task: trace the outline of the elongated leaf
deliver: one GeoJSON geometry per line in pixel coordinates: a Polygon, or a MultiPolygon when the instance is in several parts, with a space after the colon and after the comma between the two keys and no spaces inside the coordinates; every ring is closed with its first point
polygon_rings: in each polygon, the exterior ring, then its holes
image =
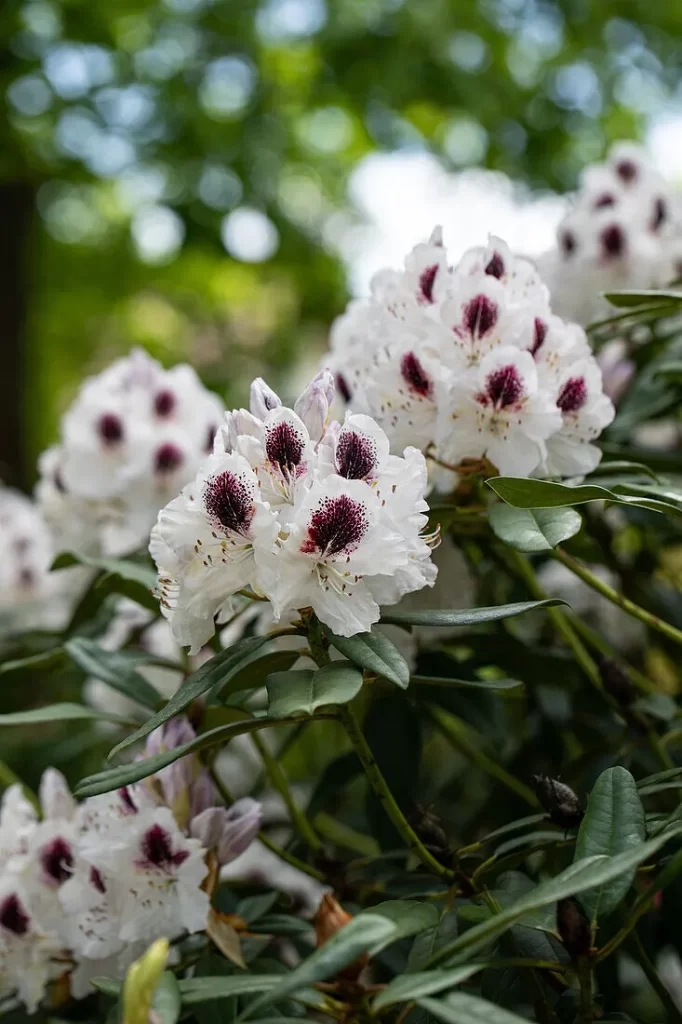
{"type": "Polygon", "coordinates": [[[57,556],[52,566],[53,570],[79,565],[83,565],[118,576],[123,579],[137,582],[149,590],[153,590],[157,582],[156,573],[151,565],[127,559],[122,559],[93,557],[71,552],[64,552],[57,556]]]}
{"type": "Polygon", "coordinates": [[[524,552],[536,552],[549,550],[578,533],[582,524],[582,517],[573,508],[539,509],[520,509],[504,504],[495,504],[489,510],[489,521],[494,533],[503,541],[517,550],[524,552]]]}
{"type": "Polygon", "coordinates": [[[682,833],[682,821],[662,833],[635,848],[616,856],[594,856],[574,863],[558,875],[542,883],[511,906],[470,929],[436,953],[429,963],[429,968],[447,961],[459,960],[471,956],[493,939],[500,935],[526,914],[564,898],[604,884],[635,868],[655,853],[671,838],[682,833]]]}
{"type": "Polygon", "coordinates": [[[251,1003],[240,1019],[246,1019],[267,1006],[280,1001],[299,989],[336,976],[339,971],[379,944],[388,939],[396,930],[396,925],[385,916],[368,912],[359,915],[343,927],[296,968],[280,979],[280,983],[251,1003]]]}
{"type": "Polygon", "coordinates": [[[180,758],[189,754],[218,745],[224,745],[236,736],[266,728],[281,725],[289,725],[294,721],[307,720],[303,718],[246,718],[242,720],[207,731],[182,745],[149,758],[114,767],[83,779],[76,788],[76,796],[83,797],[108,792],[133,783],[154,774],[180,758]]]}
{"type": "Polygon", "coordinates": [[[226,688],[227,692],[223,695],[222,688],[218,687],[212,695],[212,701],[224,701],[230,704],[232,698],[241,691],[250,691],[265,686],[267,677],[277,671],[289,671],[300,657],[300,652],[287,650],[272,651],[262,655],[256,650],[255,654],[238,669],[230,674],[226,688]]]}
{"type": "Polygon", "coordinates": [[[54,723],[60,721],[88,720],[109,722],[125,726],[136,724],[131,719],[75,703],[63,702],[23,711],[0,715],[0,726],[19,726],[54,723]]]}
{"type": "Polygon", "coordinates": [[[663,363],[654,369],[654,377],[662,377],[675,382],[682,381],[682,361],[678,360],[663,363]]]}
{"type": "Polygon", "coordinates": [[[261,992],[266,991],[280,983],[283,975],[279,974],[267,975],[263,974],[253,975],[236,974],[234,975],[197,977],[179,981],[179,988],[184,1006],[191,1006],[235,996],[261,992]]]}
{"type": "Polygon", "coordinates": [[[270,641],[268,637],[244,638],[228,649],[219,653],[186,679],[165,707],[114,748],[109,755],[110,759],[183,711],[196,699],[218,685],[222,686],[221,694],[225,696],[225,685],[230,678],[255,651],[270,641]]]}
{"type": "Polygon", "coordinates": [[[414,941],[408,957],[407,968],[408,972],[413,973],[421,972],[423,966],[428,963],[437,950],[456,937],[458,933],[458,919],[457,912],[453,909],[444,911],[436,924],[418,935],[414,941]]]}
{"type": "Polygon", "coordinates": [[[325,628],[325,633],[335,648],[357,666],[382,676],[404,689],[410,684],[410,668],[403,656],[386,635],[378,631],[357,634],[352,637],[338,637],[325,628]]]}
{"type": "Polygon", "coordinates": [[[419,684],[444,687],[481,689],[492,691],[500,691],[514,689],[524,686],[522,681],[510,679],[477,679],[471,680],[443,677],[434,677],[417,675],[412,677],[412,681],[419,684]]]}
{"type": "MultiPolygon", "coordinates": [[[[611,489],[595,484],[585,484],[573,487],[564,484],[526,478],[502,477],[494,477],[486,481],[487,485],[501,498],[510,505],[522,509],[545,509],[572,506],[596,500],[602,500],[624,505],[641,507],[654,511],[682,516],[682,510],[677,505],[665,500],[627,493],[627,490],[621,490],[621,485],[616,485],[611,489]]],[[[622,488],[641,489],[631,485],[622,485],[622,488]]]]}
{"type": "Polygon", "coordinates": [[[397,1003],[416,1000],[452,988],[468,979],[482,969],[482,965],[463,965],[455,968],[413,973],[400,975],[391,981],[386,988],[375,997],[372,1006],[375,1013],[397,1003]]]}
{"type": "Polygon", "coordinates": [[[439,918],[439,912],[434,905],[412,900],[391,900],[375,906],[368,911],[361,913],[379,914],[395,924],[395,930],[371,948],[370,955],[374,956],[387,945],[406,937],[418,934],[437,925],[439,918]]]}
{"type": "Polygon", "coordinates": [[[631,476],[634,474],[638,474],[647,476],[655,481],[660,480],[652,468],[642,462],[638,462],[626,460],[615,459],[610,461],[603,460],[594,472],[589,475],[588,482],[595,482],[596,477],[617,475],[631,476]]]}
{"type": "Polygon", "coordinates": [[[321,707],[332,704],[344,704],[353,699],[362,687],[362,674],[347,662],[333,662],[316,671],[304,670],[276,673],[268,677],[267,686],[269,701],[268,713],[274,717],[283,717],[300,714],[312,715],[321,707]]]}
{"type": "MultiPolygon", "coordinates": [[[[116,690],[137,703],[153,710],[159,704],[160,695],[137,671],[138,667],[148,664],[168,664],[162,659],[157,659],[143,652],[125,651],[107,651],[94,641],[83,637],[75,637],[66,641],[65,649],[74,663],[85,672],[106,683],[116,690]]],[[[178,671],[180,666],[174,666],[178,671]]]]}
{"type": "MultiPolygon", "coordinates": [[[[589,797],[584,818],[580,826],[574,857],[575,862],[600,854],[613,856],[641,846],[646,839],[645,814],[633,776],[624,767],[616,766],[601,772],[589,797]]],[[[589,889],[581,894],[580,902],[588,915],[595,923],[600,916],[610,914],[627,893],[633,881],[636,868],[630,870],[597,889],[589,889]]]]}
{"type": "Polygon", "coordinates": [[[552,598],[543,600],[512,603],[504,605],[458,610],[443,610],[400,612],[396,611],[382,615],[382,622],[404,626],[414,625],[419,626],[437,626],[448,627],[476,625],[515,616],[541,608],[567,604],[567,602],[552,598]]]}
{"type": "Polygon", "coordinates": [[[463,993],[453,993],[443,1000],[439,1000],[423,997],[418,1000],[418,1005],[446,1024],[528,1024],[527,1020],[489,1001],[463,993]]]}
{"type": "Polygon", "coordinates": [[[69,661],[63,648],[57,647],[49,651],[19,659],[9,660],[0,664],[0,676],[6,676],[12,674],[18,674],[26,672],[35,673],[39,671],[54,671],[62,668],[69,661]]]}
{"type": "Polygon", "coordinates": [[[654,303],[674,307],[682,305],[682,292],[676,291],[661,291],[653,290],[625,290],[605,293],[604,297],[613,305],[619,308],[630,308],[654,303]]]}
{"type": "Polygon", "coordinates": [[[65,568],[80,564],[96,570],[99,574],[77,605],[68,628],[69,634],[86,619],[88,612],[93,606],[97,607],[111,592],[125,596],[151,611],[158,613],[159,607],[158,600],[154,593],[157,581],[156,573],[151,565],[129,559],[98,558],[67,552],[59,555],[53,564],[52,569],[65,568]]]}
{"type": "Polygon", "coordinates": [[[181,1012],[181,996],[176,978],[172,971],[164,971],[152,998],[152,1011],[160,1024],[176,1024],[181,1012]]]}

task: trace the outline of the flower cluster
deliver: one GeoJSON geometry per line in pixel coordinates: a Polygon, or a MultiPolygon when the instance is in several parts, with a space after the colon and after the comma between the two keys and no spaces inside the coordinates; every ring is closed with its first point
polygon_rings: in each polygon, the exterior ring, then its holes
{"type": "Polygon", "coordinates": [[[145,545],[159,509],[193,477],[202,459],[211,451],[214,436],[224,409],[218,397],[204,388],[193,369],[183,364],[166,371],[139,348],[95,377],[86,380],[63,419],[61,444],[46,451],[41,458],[37,496],[54,534],[58,549],[90,553],[123,554],[145,545]]]}
{"type": "Polygon", "coordinates": [[[605,163],[593,165],[585,170],[573,206],[558,228],[556,247],[540,259],[539,268],[551,290],[553,307],[558,314],[585,324],[608,313],[608,305],[601,293],[627,289],[644,289],[661,287],[682,276],[682,199],[659,174],[649,166],[641,148],[631,143],[619,143],[612,148],[605,163]]]}
{"type": "Polygon", "coordinates": [[[158,567],[161,604],[177,642],[196,651],[214,634],[214,618],[224,621],[230,614],[232,596],[246,586],[271,600],[275,621],[289,612],[311,607],[336,633],[347,636],[367,630],[379,619],[381,605],[395,603],[405,594],[433,583],[437,571],[430,561],[431,538],[424,537],[426,473],[425,457],[415,448],[407,448],[402,457],[390,455],[388,438],[380,427],[366,415],[348,415],[343,424],[329,421],[329,408],[334,396],[333,376],[325,370],[312,381],[292,409],[283,406],[278,396],[260,379],[252,383],[250,408],[230,412],[217,434],[213,453],[203,464],[195,480],[159,514],[149,547],[158,567]]]}
{"type": "MultiPolygon", "coordinates": [[[[206,928],[210,899],[202,885],[208,873],[207,853],[212,850],[220,864],[230,862],[244,852],[258,832],[261,820],[260,805],[245,797],[228,810],[216,806],[212,782],[192,756],[179,760],[146,782],[76,804],[61,773],[49,768],[43,775],[40,788],[41,819],[16,784],[5,792],[0,809],[0,994],[15,994],[31,1013],[35,1011],[50,981],[67,977],[72,996],[79,999],[91,992],[90,979],[99,975],[119,977],[152,940],[162,937],[171,939],[206,928]]],[[[146,755],[178,745],[195,735],[187,720],[177,719],[151,736],[146,755]]]]}
{"type": "Polygon", "coordinates": [[[530,261],[512,254],[504,242],[492,236],[487,246],[468,251],[456,267],[450,267],[438,228],[426,244],[420,244],[406,257],[404,271],[383,271],[374,277],[370,299],[353,302],[333,326],[327,365],[335,372],[338,388],[353,410],[373,416],[386,433],[394,450],[411,443],[432,456],[436,486],[452,486],[454,473],[469,461],[485,459],[501,473],[521,476],[583,474],[595,468],[601,455],[592,443],[615,415],[611,401],[603,394],[601,375],[582,328],[553,316],[546,287],[530,261]]]}

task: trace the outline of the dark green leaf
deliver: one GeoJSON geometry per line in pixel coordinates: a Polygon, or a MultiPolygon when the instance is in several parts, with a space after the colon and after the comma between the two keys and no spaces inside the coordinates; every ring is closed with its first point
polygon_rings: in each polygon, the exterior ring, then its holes
{"type": "Polygon", "coordinates": [[[526,1019],[486,1000],[463,993],[454,993],[442,1000],[438,1000],[425,997],[418,999],[418,1004],[446,1024],[529,1024],[526,1019]]]}
{"type": "Polygon", "coordinates": [[[375,955],[386,946],[402,938],[414,935],[436,926],[440,917],[437,908],[432,904],[409,900],[392,900],[371,907],[369,911],[362,912],[359,917],[366,913],[379,914],[394,923],[395,929],[388,937],[378,942],[370,951],[370,955],[375,955]]]}
{"type": "Polygon", "coordinates": [[[519,680],[507,679],[476,679],[470,680],[454,678],[413,675],[412,682],[419,684],[446,687],[456,687],[493,691],[500,691],[520,688],[525,684],[519,680]]]}
{"type": "Polygon", "coordinates": [[[495,504],[489,510],[489,521],[494,533],[503,541],[517,550],[524,552],[536,552],[549,550],[578,533],[582,524],[582,517],[573,508],[555,508],[522,509],[503,504],[495,504]]]}
{"type": "MultiPolygon", "coordinates": [[[[149,664],[162,664],[168,666],[164,659],[157,659],[146,653],[126,650],[120,651],[106,651],[96,641],[83,637],[73,637],[65,642],[65,649],[71,659],[85,673],[103,681],[119,692],[137,703],[153,710],[159,704],[160,698],[159,693],[137,671],[138,667],[149,664]]],[[[179,666],[173,666],[177,671],[181,671],[179,666]]]]}
{"type": "Polygon", "coordinates": [[[238,974],[225,976],[207,976],[181,980],[179,986],[183,1006],[192,1006],[237,995],[265,992],[280,983],[282,979],[281,975],[274,974],[270,975],[260,974],[249,975],[238,974]]]}
{"type": "Polygon", "coordinates": [[[154,774],[180,758],[189,754],[218,745],[224,745],[236,736],[265,728],[289,724],[297,719],[260,717],[262,718],[248,718],[215,728],[196,737],[187,743],[149,758],[111,768],[83,779],[76,788],[76,795],[80,797],[92,796],[125,786],[154,774]]]}
{"type": "Polygon", "coordinates": [[[651,467],[641,462],[614,459],[610,461],[603,460],[594,472],[590,474],[588,479],[590,483],[596,477],[616,475],[629,476],[636,474],[644,475],[656,481],[659,479],[657,475],[651,467]]]}
{"type": "Polygon", "coordinates": [[[541,608],[567,604],[563,601],[554,598],[537,601],[520,602],[497,606],[457,610],[442,610],[403,612],[396,611],[382,615],[382,622],[398,625],[433,626],[451,627],[475,625],[495,621],[522,614],[541,608]]]}
{"type": "Polygon", "coordinates": [[[396,930],[396,925],[385,916],[368,912],[356,916],[291,972],[279,979],[279,984],[250,1004],[240,1019],[246,1019],[267,1006],[280,1001],[299,989],[336,976],[339,971],[379,944],[385,943],[396,930]]]}
{"type": "Polygon", "coordinates": [[[280,650],[270,652],[260,656],[256,650],[254,657],[250,659],[237,670],[230,674],[228,692],[223,693],[222,688],[217,688],[212,696],[212,700],[232,702],[233,696],[241,691],[250,691],[265,686],[267,677],[276,672],[290,670],[301,655],[299,651],[280,650]]]}
{"type": "Polygon", "coordinates": [[[86,720],[103,721],[125,726],[135,725],[131,719],[111,713],[100,711],[94,708],[74,703],[65,702],[40,707],[24,711],[5,714],[0,715],[0,726],[45,724],[61,721],[86,720]]]}
{"type": "Polygon", "coordinates": [[[396,647],[384,634],[377,630],[369,633],[361,633],[351,637],[338,637],[325,628],[325,633],[335,648],[357,666],[384,677],[404,689],[409,685],[410,677],[409,665],[396,647]]]}
{"type": "MultiPolygon", "coordinates": [[[[589,797],[584,819],[581,824],[575,850],[575,862],[601,854],[612,856],[628,851],[643,844],[646,838],[645,815],[634,778],[626,769],[620,766],[616,766],[601,773],[589,797]]],[[[589,889],[581,894],[580,901],[589,917],[596,922],[599,916],[611,913],[627,893],[633,881],[636,865],[628,872],[624,873],[598,889],[589,889]]]]}
{"type": "Polygon", "coordinates": [[[46,652],[19,659],[5,661],[0,666],[0,676],[26,672],[33,673],[40,671],[53,671],[63,668],[69,661],[63,648],[56,647],[46,652]]]}
{"type": "Polygon", "coordinates": [[[154,1015],[154,1019],[162,1024],[176,1024],[181,1012],[181,996],[175,975],[170,971],[164,971],[153,995],[151,1009],[154,1015]]]}
{"type": "Polygon", "coordinates": [[[372,1008],[375,1013],[385,1009],[397,1003],[416,1000],[422,997],[434,994],[456,986],[467,980],[482,969],[482,965],[465,965],[454,968],[404,974],[393,979],[384,990],[377,995],[373,1001],[372,1008]]]}
{"type": "Polygon", "coordinates": [[[456,938],[458,931],[458,922],[456,910],[445,910],[435,925],[416,937],[409,954],[407,968],[409,972],[420,972],[423,966],[430,961],[435,952],[448,942],[456,938]]]}
{"type": "Polygon", "coordinates": [[[641,306],[654,303],[658,305],[669,305],[673,308],[682,305],[682,292],[652,290],[625,290],[605,293],[604,297],[613,305],[619,308],[627,308],[641,306]]]}
{"type": "Polygon", "coordinates": [[[254,637],[241,640],[228,649],[216,655],[185,680],[170,701],[160,711],[114,748],[109,755],[109,759],[138,741],[186,709],[192,702],[219,684],[223,687],[222,694],[225,695],[225,685],[231,677],[254,652],[269,642],[269,637],[254,637]]]}
{"type": "MultiPolygon", "coordinates": [[[[597,500],[601,500],[625,505],[642,507],[653,511],[670,513],[682,517],[682,509],[668,501],[622,492],[620,485],[615,485],[613,490],[594,484],[586,484],[573,487],[564,484],[526,478],[502,477],[494,477],[485,482],[500,497],[511,506],[524,509],[555,508],[571,506],[597,500]]],[[[621,485],[633,490],[641,490],[634,485],[621,485]]]]}
{"type": "Polygon", "coordinates": [[[346,704],[361,690],[363,679],[361,673],[347,662],[333,662],[315,671],[311,670],[302,670],[271,674],[266,681],[269,700],[268,713],[274,717],[283,717],[299,714],[313,715],[320,707],[332,704],[346,704]]]}

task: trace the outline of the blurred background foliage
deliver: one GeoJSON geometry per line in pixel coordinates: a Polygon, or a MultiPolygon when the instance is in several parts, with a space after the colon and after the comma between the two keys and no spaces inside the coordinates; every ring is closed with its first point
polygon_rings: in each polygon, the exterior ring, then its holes
{"type": "Polygon", "coordinates": [[[503,171],[537,189],[571,189],[583,164],[598,158],[614,139],[638,136],[650,113],[674,100],[678,82],[682,5],[662,0],[209,0],[4,0],[0,7],[1,152],[0,157],[0,283],[3,311],[3,373],[0,377],[0,476],[30,486],[38,453],[55,437],[59,416],[82,378],[138,342],[167,364],[186,358],[230,402],[243,402],[244,383],[259,372],[288,391],[287,376],[297,364],[314,365],[324,348],[329,322],[345,305],[347,286],[340,244],[357,226],[361,214],[348,206],[347,187],[351,171],[372,151],[430,151],[452,170],[478,164],[503,171]]]}

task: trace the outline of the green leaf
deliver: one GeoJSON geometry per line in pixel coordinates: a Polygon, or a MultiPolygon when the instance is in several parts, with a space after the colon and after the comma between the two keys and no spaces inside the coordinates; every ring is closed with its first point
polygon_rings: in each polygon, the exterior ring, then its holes
{"type": "Polygon", "coordinates": [[[438,1000],[425,997],[418,999],[418,1005],[447,1024],[528,1024],[528,1020],[495,1004],[481,998],[462,993],[453,993],[443,1000],[438,1000]]]}
{"type": "Polygon", "coordinates": [[[582,517],[572,508],[545,509],[519,509],[506,504],[494,504],[489,511],[489,520],[491,527],[498,538],[517,550],[524,552],[536,552],[549,550],[578,533],[582,525],[582,517]]]}
{"type": "MultiPolygon", "coordinates": [[[[138,667],[148,664],[161,664],[168,666],[168,662],[145,653],[126,650],[118,651],[107,651],[94,641],[84,637],[75,637],[66,641],[64,647],[72,661],[87,674],[101,680],[130,699],[152,710],[156,708],[160,700],[160,695],[137,671],[138,667]]],[[[181,671],[179,666],[172,666],[177,670],[181,671]]]]}
{"type": "Polygon", "coordinates": [[[29,656],[24,658],[6,661],[0,664],[0,676],[26,672],[51,671],[63,668],[69,661],[63,648],[57,647],[49,651],[29,656]]]}
{"type": "Polygon", "coordinates": [[[437,626],[448,627],[476,625],[515,616],[541,608],[567,604],[559,599],[550,598],[545,600],[520,602],[496,606],[457,610],[407,611],[403,612],[397,611],[382,615],[381,622],[403,626],[437,626]]]}
{"type": "Polygon", "coordinates": [[[372,1008],[375,1013],[385,1009],[397,1003],[416,1000],[454,987],[467,980],[482,969],[482,965],[474,965],[461,966],[449,969],[403,974],[393,979],[382,992],[377,995],[373,1001],[372,1008]]]}
{"type": "Polygon", "coordinates": [[[223,686],[222,695],[225,695],[225,685],[244,663],[255,651],[269,642],[269,637],[253,637],[242,639],[228,649],[217,654],[186,679],[165,707],[109,752],[109,759],[138,741],[186,709],[192,702],[218,685],[223,686]]]}
{"type": "Polygon", "coordinates": [[[235,996],[262,992],[277,985],[282,980],[282,976],[278,974],[267,975],[263,974],[246,975],[242,974],[237,975],[196,977],[179,981],[179,988],[182,999],[183,1006],[191,1006],[235,996]]]}
{"type": "Polygon", "coordinates": [[[365,913],[381,915],[394,923],[396,929],[385,939],[378,942],[370,951],[371,956],[375,955],[386,946],[400,939],[420,933],[437,925],[439,918],[438,909],[432,904],[411,900],[392,900],[371,907],[370,910],[361,912],[360,917],[365,913]]]}
{"type": "Polygon", "coordinates": [[[470,680],[445,677],[435,677],[416,675],[411,677],[414,683],[442,687],[455,687],[479,689],[493,691],[500,691],[516,689],[525,685],[522,681],[510,679],[476,679],[470,680]]]}
{"type": "Polygon", "coordinates": [[[564,484],[526,478],[502,477],[494,477],[486,481],[487,485],[501,498],[510,505],[522,509],[555,508],[571,506],[597,500],[602,500],[624,505],[642,507],[653,511],[671,513],[682,517],[682,509],[669,501],[623,492],[621,488],[639,491],[644,489],[633,484],[615,485],[612,490],[596,484],[585,484],[573,487],[564,484]]]}
{"type": "Polygon", "coordinates": [[[417,936],[414,941],[408,957],[407,970],[414,973],[420,972],[423,966],[428,963],[437,950],[457,936],[458,932],[458,921],[457,912],[453,909],[444,911],[436,924],[417,936]]]}
{"type": "Polygon", "coordinates": [[[353,699],[362,687],[363,679],[361,672],[346,662],[333,662],[317,670],[299,670],[275,673],[269,676],[266,683],[269,697],[268,713],[274,717],[284,717],[297,714],[313,715],[318,708],[332,704],[344,704],[353,699]]]}
{"type": "Polygon", "coordinates": [[[618,459],[608,461],[604,459],[599,465],[595,471],[589,475],[588,479],[590,482],[597,476],[601,477],[608,475],[629,475],[638,474],[647,476],[655,481],[660,480],[652,468],[642,462],[638,462],[618,459]]]}
{"type": "MultiPolygon", "coordinates": [[[[142,606],[158,613],[159,603],[154,593],[157,582],[156,572],[151,565],[129,559],[97,558],[65,551],[57,557],[52,566],[53,570],[82,565],[98,570],[100,574],[82,600],[88,604],[90,592],[102,599],[109,593],[116,593],[124,595],[142,606]]],[[[75,611],[70,629],[81,620],[82,601],[75,611]]]]}
{"type": "Polygon", "coordinates": [[[682,361],[676,360],[660,364],[654,369],[653,374],[654,378],[658,377],[662,377],[675,382],[682,382],[682,361]]]}
{"type": "Polygon", "coordinates": [[[181,1012],[181,996],[176,978],[172,971],[164,971],[153,995],[151,1009],[160,1024],[176,1024],[181,1012]]]}
{"type": "Polygon", "coordinates": [[[280,1001],[299,989],[336,976],[339,971],[379,944],[386,942],[396,930],[396,925],[388,917],[369,912],[358,915],[343,927],[296,968],[281,978],[279,984],[250,1004],[239,1019],[243,1020],[267,1006],[280,1001]]]}
{"type": "Polygon", "coordinates": [[[79,798],[107,792],[132,784],[157,772],[184,756],[218,745],[224,745],[236,736],[280,725],[289,725],[294,721],[303,721],[305,718],[272,718],[268,717],[248,718],[207,731],[182,745],[149,758],[135,761],[129,764],[114,767],[87,777],[80,782],[76,788],[75,793],[79,798]]]}
{"type": "Polygon", "coordinates": [[[120,994],[122,986],[122,982],[114,979],[102,977],[97,977],[90,979],[91,985],[97,990],[112,998],[117,998],[120,994]]]}
{"type": "Polygon", "coordinates": [[[231,699],[241,691],[251,691],[266,685],[267,676],[279,671],[289,671],[301,656],[301,650],[276,650],[260,656],[256,650],[254,657],[249,659],[238,669],[230,674],[227,692],[223,693],[222,688],[218,687],[210,698],[214,701],[225,701],[231,704],[231,699]]]}
{"type": "Polygon", "coordinates": [[[378,631],[358,634],[352,637],[338,637],[325,627],[324,631],[333,646],[342,654],[361,669],[365,669],[389,680],[404,689],[410,684],[410,667],[400,652],[385,634],[378,631]]]}
{"type": "Polygon", "coordinates": [[[76,703],[64,702],[18,712],[14,712],[0,715],[0,726],[47,724],[62,721],[84,720],[109,722],[125,726],[135,725],[131,719],[76,703]]]}
{"type": "Polygon", "coordinates": [[[429,967],[455,958],[459,960],[472,955],[505,931],[526,914],[562,899],[605,884],[636,867],[660,849],[671,838],[682,833],[682,822],[678,822],[664,833],[660,834],[635,848],[616,856],[594,856],[574,863],[558,875],[543,882],[519,900],[499,913],[473,927],[443,948],[430,959],[429,967]]]}
{"type": "Polygon", "coordinates": [[[610,303],[618,308],[628,308],[651,304],[669,305],[673,308],[682,304],[682,292],[650,290],[625,290],[621,291],[608,292],[603,295],[610,303]]]}
{"type": "MultiPolygon", "coordinates": [[[[589,797],[584,818],[580,826],[576,846],[574,859],[576,863],[585,858],[603,854],[614,856],[640,846],[646,839],[645,814],[633,776],[624,767],[616,766],[601,773],[589,797]]],[[[589,889],[581,894],[580,902],[592,921],[611,913],[628,892],[634,878],[636,867],[597,889],[589,889]]]]}

